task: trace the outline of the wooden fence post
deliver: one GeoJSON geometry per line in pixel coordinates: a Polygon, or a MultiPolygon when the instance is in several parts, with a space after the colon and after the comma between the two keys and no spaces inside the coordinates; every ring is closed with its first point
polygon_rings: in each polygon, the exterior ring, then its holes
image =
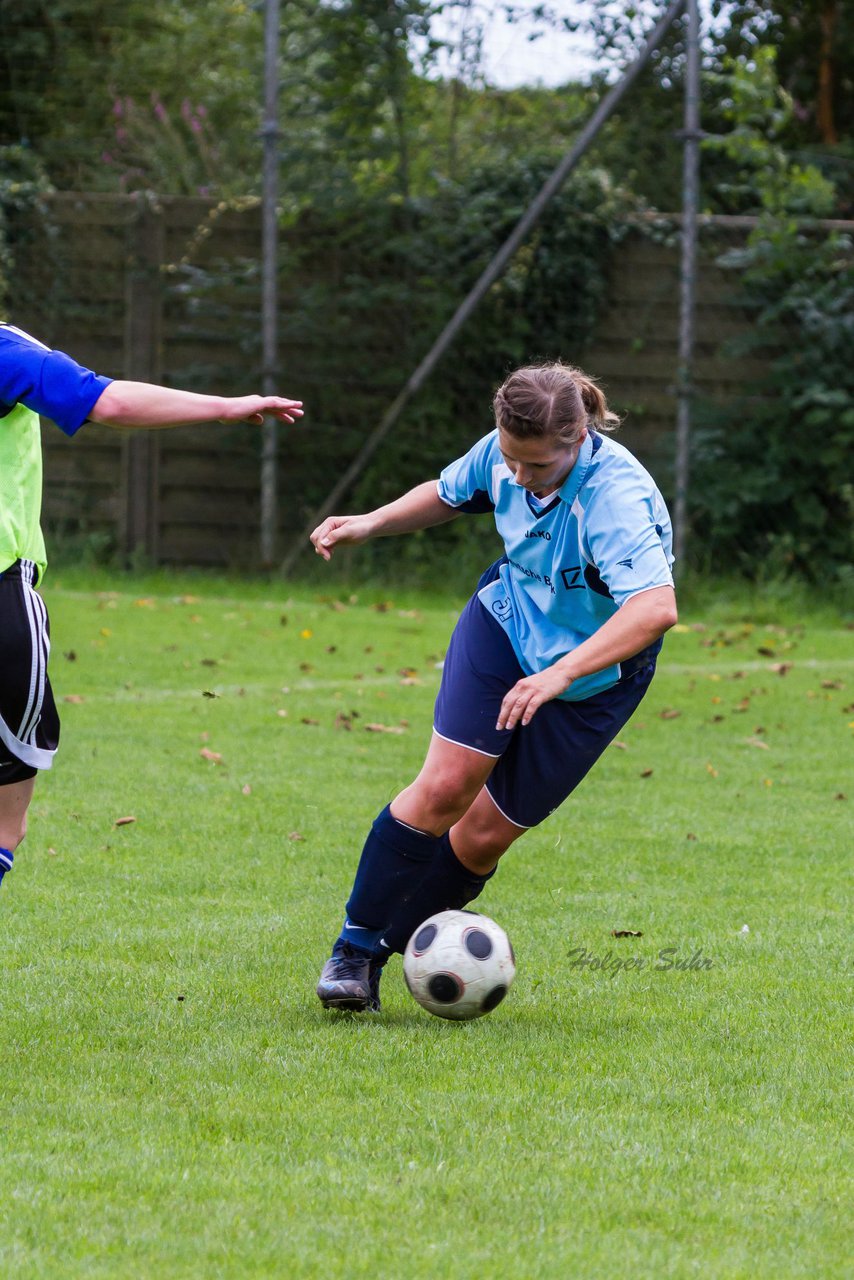
{"type": "MultiPolygon", "coordinates": [[[[141,193],[136,211],[128,225],[129,245],[125,293],[124,364],[127,380],[159,383],[162,378],[162,305],[161,268],[164,258],[164,220],[162,207],[151,193],[141,193]]],[[[140,430],[129,433],[123,443],[122,473],[123,491],[123,514],[122,547],[127,559],[142,555],[151,562],[157,562],[159,549],[159,497],[158,482],[159,440],[157,432],[140,430]]]]}

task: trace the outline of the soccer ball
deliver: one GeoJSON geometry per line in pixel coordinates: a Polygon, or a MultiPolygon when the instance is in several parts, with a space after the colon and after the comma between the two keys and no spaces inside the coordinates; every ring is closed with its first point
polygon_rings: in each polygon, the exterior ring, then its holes
{"type": "Polygon", "coordinates": [[[409,940],[405,951],[403,965],[405,981],[414,999],[432,1014],[451,1020],[471,1020],[490,1012],[503,1000],[515,976],[515,959],[512,946],[505,932],[490,918],[470,911],[448,910],[432,916],[423,922],[409,940]]]}

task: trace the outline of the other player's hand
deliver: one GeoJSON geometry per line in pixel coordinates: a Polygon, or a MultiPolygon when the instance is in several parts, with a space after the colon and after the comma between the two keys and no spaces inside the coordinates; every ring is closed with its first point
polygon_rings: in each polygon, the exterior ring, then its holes
{"type": "Polygon", "coordinates": [[[542,672],[523,678],[504,696],[496,724],[497,729],[514,729],[518,724],[527,725],[540,706],[563,693],[573,681],[554,665],[542,672]]]}
{"type": "Polygon", "coordinates": [[[339,545],[358,545],[368,540],[373,535],[368,517],[363,515],[354,515],[339,517],[329,517],[318,526],[309,537],[317,554],[327,561],[331,559],[334,548],[339,545]]]}
{"type": "Polygon", "coordinates": [[[228,398],[223,401],[223,411],[219,417],[219,421],[225,423],[246,421],[254,425],[263,425],[264,417],[268,415],[290,424],[303,415],[302,401],[273,396],[249,395],[251,396],[228,398]]]}

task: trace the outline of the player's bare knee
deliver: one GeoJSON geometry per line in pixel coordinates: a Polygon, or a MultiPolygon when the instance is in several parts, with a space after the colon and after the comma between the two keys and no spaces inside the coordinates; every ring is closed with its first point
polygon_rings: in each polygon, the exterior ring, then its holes
{"type": "Polygon", "coordinates": [[[467,790],[460,784],[460,780],[450,775],[439,774],[428,779],[422,779],[419,789],[419,801],[427,821],[426,829],[444,832],[460,818],[471,802],[471,797],[467,790]]]}

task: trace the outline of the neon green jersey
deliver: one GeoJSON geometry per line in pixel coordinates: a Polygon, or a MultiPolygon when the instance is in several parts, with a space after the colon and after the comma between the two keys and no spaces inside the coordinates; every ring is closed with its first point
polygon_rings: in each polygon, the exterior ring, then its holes
{"type": "Polygon", "coordinates": [[[46,567],[46,550],[40,523],[43,478],[42,473],[41,428],[38,414],[19,403],[0,422],[0,573],[19,559],[31,560],[38,566],[40,580],[46,567]]]}
{"type": "Polygon", "coordinates": [[[110,381],[81,366],[60,351],[54,351],[14,326],[0,323],[0,573],[18,559],[33,561],[42,576],[46,565],[45,545],[40,525],[42,495],[41,414],[52,419],[67,436],[75,434],[110,381]]]}

